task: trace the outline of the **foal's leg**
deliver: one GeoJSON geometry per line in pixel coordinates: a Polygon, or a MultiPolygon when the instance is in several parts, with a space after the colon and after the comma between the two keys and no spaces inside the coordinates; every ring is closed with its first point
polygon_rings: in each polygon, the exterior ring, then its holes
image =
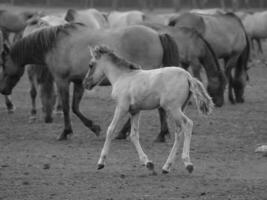
{"type": "Polygon", "coordinates": [[[174,143],[167,160],[164,165],[161,172],[165,174],[169,172],[171,168],[175,161],[177,152],[178,152],[179,146],[179,140],[181,136],[182,132],[181,125],[182,121],[181,116],[181,111],[177,112],[176,110],[178,109],[173,109],[169,111],[169,112],[173,118],[174,118],[176,127],[175,128],[174,139],[174,143]]]}
{"type": "Polygon", "coordinates": [[[127,112],[124,108],[123,110],[122,108],[117,106],[115,110],[114,116],[111,123],[110,124],[107,130],[105,142],[103,147],[101,153],[98,163],[98,169],[100,169],[104,168],[105,162],[106,159],[109,152],[110,146],[115,129],[116,130],[118,123],[121,119],[127,112]]]}
{"type": "Polygon", "coordinates": [[[68,135],[72,134],[73,132],[70,117],[70,113],[69,96],[69,82],[61,80],[57,80],[57,85],[59,93],[60,97],[61,95],[63,109],[64,119],[64,129],[62,133],[58,138],[58,140],[66,140],[68,135]]]}
{"type": "Polygon", "coordinates": [[[139,122],[140,112],[131,115],[131,129],[130,138],[135,147],[138,154],[140,160],[142,164],[144,164],[149,170],[153,170],[154,172],[154,164],[149,160],[147,156],[144,152],[140,144],[139,139],[139,122]]]}
{"type": "Polygon", "coordinates": [[[12,102],[11,97],[11,95],[5,95],[5,102],[7,107],[8,113],[14,113],[15,109],[16,109],[12,102]]]}
{"type": "Polygon", "coordinates": [[[92,130],[98,137],[101,130],[99,126],[94,124],[93,121],[92,121],[88,119],[80,112],[79,105],[82,98],[84,92],[84,88],[83,88],[82,84],[78,83],[74,83],[73,100],[72,105],[72,109],[73,111],[76,115],[83,123],[86,126],[92,130]]]}
{"type": "MultiPolygon", "coordinates": [[[[167,115],[164,109],[160,108],[159,107],[158,111],[160,118],[161,128],[161,132],[160,132],[155,140],[155,142],[165,142],[165,136],[170,134],[169,133],[169,132],[167,120],[167,115]]],[[[131,119],[128,119],[126,123],[125,123],[123,127],[120,131],[118,135],[117,135],[115,139],[126,139],[127,137],[127,133],[130,132],[131,126],[131,119]]]]}

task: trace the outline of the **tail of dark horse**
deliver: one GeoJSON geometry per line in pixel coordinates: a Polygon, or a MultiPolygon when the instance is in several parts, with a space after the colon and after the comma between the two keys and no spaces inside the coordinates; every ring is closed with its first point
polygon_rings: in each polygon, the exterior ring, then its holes
{"type": "Polygon", "coordinates": [[[177,66],[180,64],[179,57],[179,53],[178,48],[175,41],[174,40],[169,34],[165,33],[161,34],[159,36],[163,49],[163,56],[162,65],[165,66],[177,66]]]}

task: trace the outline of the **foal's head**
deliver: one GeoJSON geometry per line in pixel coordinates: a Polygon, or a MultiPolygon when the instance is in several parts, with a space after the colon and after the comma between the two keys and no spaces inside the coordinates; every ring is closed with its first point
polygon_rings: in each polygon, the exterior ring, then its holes
{"type": "Polygon", "coordinates": [[[90,89],[99,84],[106,78],[105,73],[105,68],[110,64],[112,64],[122,70],[133,70],[142,69],[139,65],[132,63],[119,56],[112,50],[109,47],[102,45],[93,48],[89,47],[90,52],[91,60],[89,64],[89,69],[84,79],[83,83],[85,88],[90,89]]]}

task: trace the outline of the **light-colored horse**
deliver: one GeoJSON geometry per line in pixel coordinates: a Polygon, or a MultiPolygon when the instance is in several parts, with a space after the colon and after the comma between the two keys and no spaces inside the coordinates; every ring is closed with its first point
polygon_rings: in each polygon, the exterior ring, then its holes
{"type": "Polygon", "coordinates": [[[98,169],[102,169],[106,161],[109,151],[112,137],[121,119],[127,114],[131,114],[131,129],[130,138],[136,149],[141,163],[154,172],[154,165],[144,152],[139,141],[139,124],[140,112],[143,110],[150,110],[161,107],[175,120],[175,141],[167,160],[162,169],[164,173],[168,173],[173,166],[179,145],[179,138],[184,134],[184,143],[182,155],[182,159],[187,170],[191,173],[194,168],[189,156],[193,122],[183,112],[192,93],[198,109],[203,114],[208,114],[212,111],[213,103],[207,92],[201,82],[194,78],[187,72],[181,68],[171,67],[149,70],[142,70],[139,65],[130,62],[120,57],[110,49],[104,46],[98,46],[94,49],[90,49],[92,58],[90,64],[90,68],[84,80],[84,85],[86,89],[91,89],[106,77],[111,82],[112,88],[112,96],[116,101],[116,107],[113,119],[107,130],[106,139],[98,163],[98,169]]]}
{"type": "Polygon", "coordinates": [[[69,22],[77,22],[82,23],[89,27],[93,29],[97,29],[108,28],[109,26],[109,24],[106,19],[104,14],[97,10],[92,8],[90,9],[84,10],[80,10],[68,9],[65,16],[65,20],[69,22]]]}
{"type": "Polygon", "coordinates": [[[240,103],[244,102],[244,93],[246,84],[248,77],[247,71],[248,69],[247,65],[249,57],[250,51],[250,45],[249,40],[244,27],[242,23],[239,18],[232,13],[222,14],[218,14],[210,15],[189,13],[185,13],[176,18],[172,18],[169,25],[174,26],[194,28],[196,30],[207,40],[216,54],[218,58],[224,59],[225,63],[225,67],[226,75],[229,81],[229,87],[228,94],[229,100],[233,103],[237,102],[240,103]],[[236,71],[234,77],[232,77],[232,71],[236,71]]]}
{"type": "Polygon", "coordinates": [[[217,8],[213,8],[209,9],[194,9],[190,10],[190,13],[205,14],[211,14],[209,15],[218,14],[224,14],[227,12],[223,9],[217,8]]]}
{"type": "Polygon", "coordinates": [[[179,14],[177,13],[166,13],[162,14],[152,13],[146,13],[144,16],[144,22],[147,23],[155,23],[164,25],[168,25],[170,20],[173,16],[177,16],[179,14]]]}
{"type": "Polygon", "coordinates": [[[125,27],[127,26],[139,24],[143,22],[144,22],[144,18],[145,16],[143,12],[135,10],[131,11],[123,12],[115,11],[110,12],[107,17],[110,27],[113,28],[125,27]]]}
{"type": "Polygon", "coordinates": [[[240,17],[246,30],[246,31],[252,40],[255,40],[258,44],[258,52],[263,53],[262,45],[261,44],[260,40],[262,39],[266,39],[267,37],[267,11],[264,11],[260,12],[251,13],[247,12],[237,12],[236,15],[240,17]]]}
{"type": "MultiPolygon", "coordinates": [[[[5,67],[0,77],[0,93],[9,95],[24,73],[25,65],[30,64],[37,64],[41,67],[47,67],[55,79],[62,102],[64,117],[64,129],[62,133],[59,137],[60,140],[67,139],[67,136],[73,133],[70,116],[69,87],[72,81],[74,85],[72,105],[72,110],[81,121],[97,135],[100,133],[100,127],[94,124],[92,120],[88,119],[80,112],[79,105],[84,92],[82,85],[82,81],[88,69],[88,64],[90,60],[87,53],[88,45],[106,44],[117,50],[123,57],[140,64],[146,69],[179,64],[177,47],[175,41],[167,34],[160,34],[150,28],[142,26],[131,26],[119,29],[113,30],[102,29],[98,30],[93,30],[81,24],[74,23],[51,27],[40,30],[25,37],[14,44],[11,48],[10,54],[6,57],[5,67]]],[[[102,84],[109,84],[109,82],[105,82],[102,84]]]]}
{"type": "MultiPolygon", "coordinates": [[[[31,102],[32,104],[31,115],[28,122],[32,122],[37,119],[36,98],[39,85],[40,87],[40,95],[42,107],[42,110],[44,114],[44,120],[46,123],[50,123],[54,120],[52,116],[54,107],[56,101],[56,112],[59,113],[62,109],[61,101],[59,95],[56,94],[56,88],[55,84],[54,79],[48,68],[39,66],[34,64],[29,64],[26,68],[31,88],[30,89],[31,102]]],[[[37,20],[31,22],[25,29],[23,33],[23,37],[27,37],[26,36],[44,28],[48,28],[48,27],[61,25],[67,23],[62,16],[47,15],[37,20]]]]}

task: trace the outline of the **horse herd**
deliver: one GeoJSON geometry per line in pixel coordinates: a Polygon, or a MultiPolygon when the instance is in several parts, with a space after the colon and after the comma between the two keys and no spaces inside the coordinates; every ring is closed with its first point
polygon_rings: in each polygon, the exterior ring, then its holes
{"type": "MultiPolygon", "coordinates": [[[[167,14],[151,14],[147,15],[140,11],[136,11],[103,13],[95,9],[79,10],[70,9],[63,13],[51,15],[35,12],[28,12],[17,14],[4,10],[0,11],[0,24],[1,30],[0,45],[1,56],[0,91],[6,98],[8,111],[15,111],[10,96],[14,87],[17,85],[25,70],[27,71],[31,87],[30,92],[32,100],[31,120],[36,119],[36,105],[35,100],[39,84],[41,101],[45,118],[45,122],[49,123],[53,121],[52,115],[55,107],[57,111],[63,111],[64,117],[64,129],[57,139],[62,140],[67,139],[69,135],[73,133],[70,115],[70,96],[69,87],[73,82],[72,110],[81,121],[98,136],[101,128],[81,113],[79,106],[84,93],[84,79],[87,73],[92,74],[91,70],[92,60],[102,57],[94,55],[98,50],[89,52],[89,47],[105,45],[109,48],[102,47],[102,52],[117,52],[112,54],[115,60],[125,59],[120,65],[142,66],[142,69],[153,71],[157,68],[172,66],[180,66],[186,70],[191,66],[192,73],[197,79],[202,80],[200,73],[203,66],[207,79],[207,94],[200,89],[207,100],[210,96],[216,107],[223,106],[225,88],[228,82],[228,97],[231,103],[243,103],[246,83],[248,79],[248,66],[251,39],[259,39],[252,31],[248,32],[248,26],[243,22],[249,14],[243,16],[239,13],[232,13],[214,10],[188,12],[167,14]],[[219,62],[219,58],[225,62],[222,68],[219,62]]],[[[149,169],[153,169],[153,164],[148,160],[134,134],[138,128],[138,116],[136,110],[127,109],[135,114],[127,122],[117,136],[118,139],[126,138],[129,131],[141,160],[149,169]]],[[[183,158],[187,169],[190,173],[193,169],[189,157],[190,137],[186,134],[191,128],[182,124],[191,124],[189,119],[184,114],[178,115],[174,113],[172,116],[179,118],[177,125],[185,135],[184,151],[183,158]]],[[[171,109],[166,109],[160,103],[152,107],[158,109],[161,125],[161,131],[156,140],[161,142],[165,142],[165,136],[169,133],[167,121],[167,114],[171,109]]],[[[177,147],[175,145],[163,169],[167,173],[173,162],[177,147]]],[[[104,76],[93,85],[106,86],[112,84],[112,80],[104,76]]],[[[108,147],[104,147],[99,162],[99,168],[103,167],[108,147]]],[[[193,78],[187,80],[195,80],[190,84],[194,88],[203,88],[201,83],[193,78]]],[[[198,105],[201,111],[208,113],[212,106],[212,101],[208,106],[198,105]]],[[[158,101],[168,100],[169,90],[167,90],[164,98],[158,101]]],[[[172,83],[171,79],[168,87],[173,88],[170,83],[180,85],[180,80],[172,83]]],[[[197,100],[202,97],[194,94],[194,90],[189,88],[197,100]]],[[[181,99],[188,95],[187,89],[181,99]]],[[[106,141],[104,146],[109,146],[110,141],[106,141]]],[[[183,106],[185,99],[178,102],[183,106]]],[[[158,81],[163,78],[156,78],[152,81],[158,81]]],[[[145,105],[144,109],[150,108],[149,105],[145,105]]],[[[175,111],[182,109],[175,107],[175,111]]],[[[120,86],[122,91],[125,86],[120,86]]],[[[186,77],[192,77],[186,73],[186,77]]],[[[156,88],[159,84],[154,84],[156,88]]],[[[109,128],[108,132],[112,132],[109,128]]]]}

